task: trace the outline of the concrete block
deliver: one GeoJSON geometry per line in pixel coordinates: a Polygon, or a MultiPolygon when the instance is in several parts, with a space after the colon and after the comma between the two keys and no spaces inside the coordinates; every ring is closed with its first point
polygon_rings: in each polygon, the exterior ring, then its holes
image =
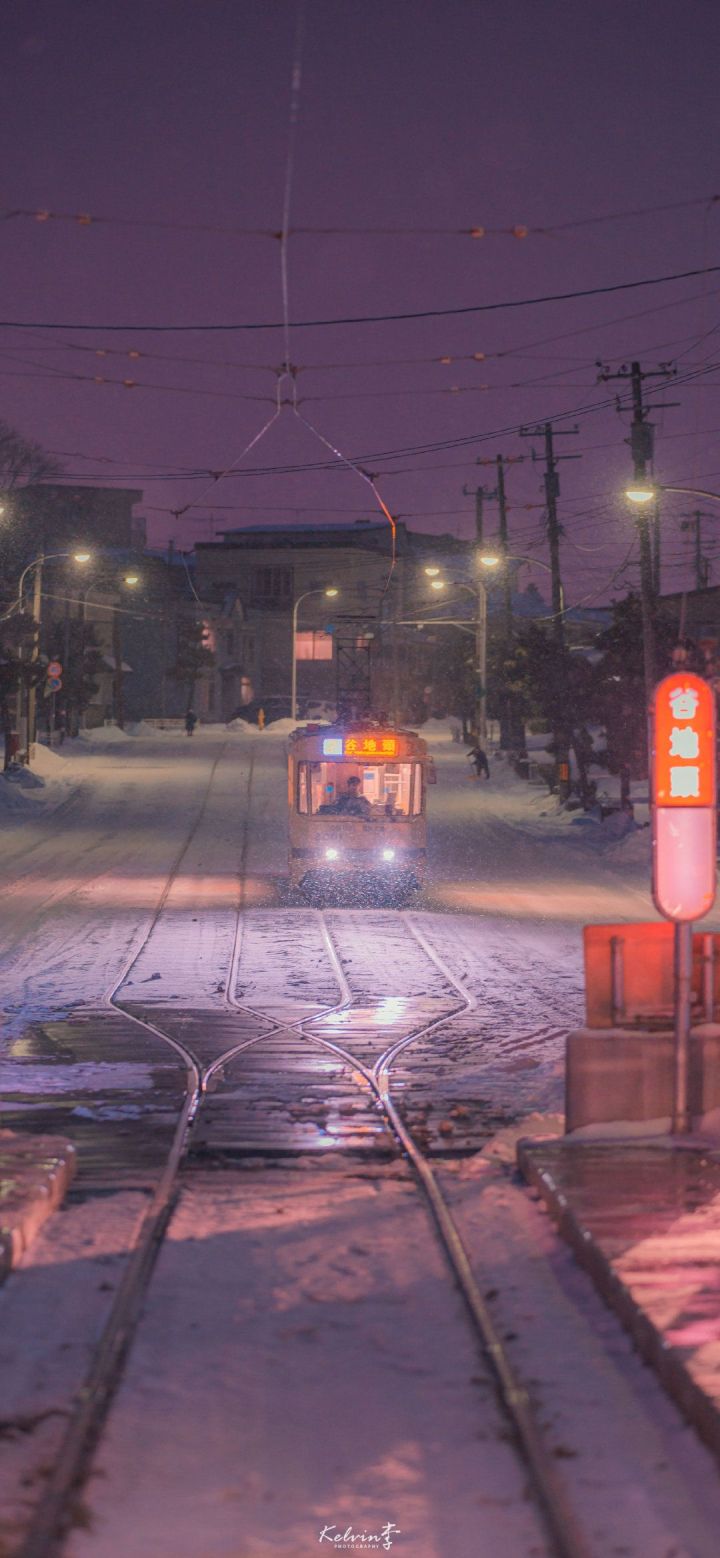
{"type": "MultiPolygon", "coordinates": [[[[572,1131],[587,1125],[664,1119],[671,1115],[673,1106],[674,1042],[672,1030],[651,1031],[639,1029],[595,1029],[585,1028],[568,1034],[566,1058],[566,1131],[572,1131]]],[[[720,1028],[714,1024],[698,1026],[691,1031],[688,1086],[691,1117],[695,1119],[720,1106],[720,1028]]]]}

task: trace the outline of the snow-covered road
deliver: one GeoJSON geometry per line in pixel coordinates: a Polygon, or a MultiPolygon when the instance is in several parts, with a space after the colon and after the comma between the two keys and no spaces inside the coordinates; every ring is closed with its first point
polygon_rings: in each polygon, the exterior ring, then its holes
{"type": "Polygon", "coordinates": [[[70,1535],[67,1558],[124,1558],[125,1552],[233,1558],[314,1551],[324,1523],[373,1529],[386,1518],[401,1528],[397,1549],[415,1558],[473,1558],[480,1551],[525,1558],[547,1550],[525,1483],[406,1167],[397,1161],[362,1074],[392,1043],[417,1035],[392,1065],[391,1092],[417,1143],[443,1155],[442,1172],[508,1339],[522,1320],[519,1360],[579,1500],[589,1508],[593,1558],[624,1550],[638,1558],[685,1550],[710,1558],[720,1501],[712,1489],[702,1507],[703,1451],[686,1449],[681,1474],[669,1481],[661,1461],[682,1430],[625,1346],[606,1360],[597,1303],[574,1292],[570,1256],[560,1256],[525,1194],[510,1184],[494,1144],[562,1105],[564,1033],[582,1018],[581,924],[650,917],[647,829],[618,842],[597,824],[558,816],[552,802],[494,761],[488,785],[470,778],[464,751],[440,727],[430,731],[440,781],[430,793],[430,882],[413,911],[290,908],[286,900],[286,732],[216,728],[187,737],[160,732],[98,738],[48,766],[47,795],[3,811],[0,983],[6,1118],[26,1127],[39,1113],[80,1140],[80,1195],[0,1294],[5,1338],[0,1358],[20,1422],[28,1398],[40,1426],[0,1459],[0,1497],[13,1511],[0,1537],[22,1526],[43,1459],[55,1456],[69,1397],[81,1386],[85,1342],[106,1316],[139,1208],[168,1147],[186,1079],[182,1055],[160,1035],[176,1036],[207,1068],[234,1046],[202,1104],[187,1175],[129,1364],[87,1487],[86,1528],[70,1535]],[[11,1343],[44,1323],[50,1268],[63,1291],[63,1322],[45,1343],[39,1368],[11,1343]],[[593,1356],[593,1415],[586,1430],[580,1377],[586,1356],[593,1356]],[[610,1432],[619,1403],[623,1432],[610,1432]],[[240,1154],[238,1171],[216,1171],[240,1154]]]}
{"type": "MultiPolygon", "coordinates": [[[[195,838],[186,849],[158,932],[132,977],[136,985],[153,977],[171,981],[174,1000],[204,1002],[222,978],[230,924],[241,892],[244,909],[278,903],[286,866],[285,732],[272,726],[264,733],[202,728],[192,741],[167,731],[89,743],[54,764],[75,787],[59,806],[1,810],[3,845],[0,867],[0,1004],[15,1033],[23,1019],[46,1017],[99,999],[119,975],[158,905],[168,872],[186,843],[191,824],[205,807],[195,838]]],[[[496,763],[487,786],[469,777],[464,750],[436,729],[433,744],[440,783],[430,791],[430,881],[421,912],[430,916],[440,943],[453,949],[470,979],[523,964],[523,992],[547,1001],[572,993],[579,1016],[580,925],[587,920],[653,917],[647,882],[647,832],[616,844],[604,842],[602,830],[554,820],[554,804],[496,763]]]]}

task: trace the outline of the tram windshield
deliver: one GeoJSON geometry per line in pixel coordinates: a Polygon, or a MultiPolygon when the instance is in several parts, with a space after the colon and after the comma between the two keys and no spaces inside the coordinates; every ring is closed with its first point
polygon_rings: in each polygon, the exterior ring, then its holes
{"type": "Polygon", "coordinates": [[[391,764],[366,764],[319,761],[298,763],[297,809],[300,813],[352,818],[364,820],[403,820],[421,814],[423,806],[422,770],[420,763],[410,761],[391,764]]]}

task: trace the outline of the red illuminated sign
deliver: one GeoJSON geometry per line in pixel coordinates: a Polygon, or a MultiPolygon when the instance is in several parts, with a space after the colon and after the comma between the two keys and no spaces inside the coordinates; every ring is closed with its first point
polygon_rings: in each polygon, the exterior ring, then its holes
{"type": "Polygon", "coordinates": [[[685,922],[700,918],[709,911],[714,901],[716,888],[716,784],[715,695],[710,685],[701,678],[680,668],[656,687],[652,708],[652,756],[651,789],[653,833],[653,898],[660,912],[674,921],[685,922]]]}
{"type": "Polygon", "coordinates": [[[715,698],[711,686],[699,676],[679,670],[659,683],[654,698],[653,803],[658,806],[681,807],[714,807],[716,800],[715,775],[715,698]]]}
{"type": "Polygon", "coordinates": [[[398,748],[398,742],[395,736],[357,734],[346,738],[344,744],[345,756],[352,756],[360,758],[381,758],[396,757],[398,748]]]}

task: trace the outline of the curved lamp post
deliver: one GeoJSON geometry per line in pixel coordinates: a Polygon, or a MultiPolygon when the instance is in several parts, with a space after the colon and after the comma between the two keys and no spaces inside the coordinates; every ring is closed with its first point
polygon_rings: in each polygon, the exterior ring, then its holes
{"type": "Polygon", "coordinates": [[[430,587],[438,592],[446,587],[446,583],[464,589],[476,599],[475,628],[475,671],[478,689],[475,694],[475,724],[478,740],[485,741],[487,733],[486,700],[487,647],[487,591],[484,583],[479,577],[476,586],[457,580],[444,581],[433,576],[440,571],[435,568],[426,568],[425,572],[431,576],[430,587]]]}
{"type": "MultiPolygon", "coordinates": [[[[551,566],[540,559],[528,555],[512,554],[481,554],[479,560],[482,566],[492,568],[499,566],[504,561],[516,561],[533,565],[541,568],[552,576],[553,571],[551,566]]],[[[565,614],[565,599],[562,581],[558,581],[559,585],[560,611],[561,616],[565,614]]]]}
{"type": "Polygon", "coordinates": [[[654,501],[660,493],[667,492],[693,496],[708,500],[720,501],[720,493],[694,487],[671,485],[667,484],[635,483],[625,488],[625,495],[629,501],[639,507],[644,506],[654,501]]]}
{"type": "MultiPolygon", "coordinates": [[[[50,554],[41,553],[24,567],[18,583],[17,611],[22,610],[25,579],[31,571],[35,570],[32,611],[33,618],[38,625],[30,656],[31,665],[38,659],[40,646],[40,636],[42,605],[42,572],[44,563],[49,560],[64,558],[71,558],[81,566],[91,562],[92,554],[89,550],[79,549],[75,551],[63,551],[50,554]]],[[[33,755],[36,738],[37,689],[33,684],[27,689],[26,738],[28,765],[33,755]]]]}
{"type": "Polygon", "coordinates": [[[340,593],[338,588],[333,586],[305,591],[294,601],[292,610],[291,689],[291,717],[294,722],[297,718],[297,671],[296,642],[298,611],[300,604],[310,596],[322,595],[328,598],[334,598],[340,593]]]}
{"type": "MultiPolygon", "coordinates": [[[[112,612],[112,650],[114,662],[113,689],[113,712],[115,721],[120,729],[124,728],[122,649],[120,627],[120,620],[117,608],[104,602],[90,602],[90,597],[94,589],[105,589],[109,587],[108,581],[95,581],[87,587],[82,596],[82,657],[85,651],[85,615],[88,604],[93,604],[99,609],[105,609],[112,612]]],[[[136,588],[141,582],[141,576],[133,571],[123,574],[118,583],[130,589],[136,588]]]]}

